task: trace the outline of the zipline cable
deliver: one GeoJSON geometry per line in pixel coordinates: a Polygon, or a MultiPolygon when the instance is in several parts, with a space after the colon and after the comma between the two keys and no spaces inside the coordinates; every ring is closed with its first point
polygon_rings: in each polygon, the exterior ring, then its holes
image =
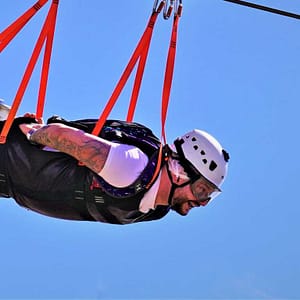
{"type": "Polygon", "coordinates": [[[277,9],[253,3],[240,0],[224,0],[224,1],[233,3],[261,10],[269,12],[276,14],[285,16],[297,19],[300,19],[300,15],[282,10],[277,9]]]}

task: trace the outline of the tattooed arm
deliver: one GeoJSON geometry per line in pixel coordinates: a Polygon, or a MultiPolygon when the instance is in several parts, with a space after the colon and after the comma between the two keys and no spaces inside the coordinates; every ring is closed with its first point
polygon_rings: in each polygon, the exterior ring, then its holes
{"type": "Polygon", "coordinates": [[[39,144],[51,147],[72,156],[96,173],[98,173],[102,170],[108,155],[110,148],[110,143],[103,139],[74,128],[62,124],[54,123],[49,125],[33,124],[21,124],[20,128],[24,134],[28,136],[30,133],[30,140],[39,144]]]}

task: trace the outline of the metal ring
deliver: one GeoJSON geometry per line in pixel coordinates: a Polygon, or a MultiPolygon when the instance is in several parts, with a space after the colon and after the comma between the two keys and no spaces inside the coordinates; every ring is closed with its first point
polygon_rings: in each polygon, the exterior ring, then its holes
{"type": "Polygon", "coordinates": [[[174,0],[170,0],[170,5],[168,0],[164,0],[165,4],[164,7],[163,16],[165,20],[169,19],[173,11],[174,7],[174,0]]]}
{"type": "Polygon", "coordinates": [[[159,14],[162,10],[165,5],[165,0],[161,0],[159,4],[159,0],[156,0],[154,3],[153,9],[153,13],[157,13],[159,14]]]}
{"type": "Polygon", "coordinates": [[[175,10],[174,14],[179,16],[180,18],[181,16],[183,7],[182,0],[177,0],[175,4],[175,10]]]}
{"type": "Polygon", "coordinates": [[[153,12],[156,12],[157,10],[159,0],[155,0],[154,3],[153,8],[153,12]]]}
{"type": "Polygon", "coordinates": [[[179,17],[181,16],[182,8],[182,0],[159,0],[155,0],[154,2],[153,9],[153,13],[159,13],[162,9],[163,7],[163,16],[165,20],[168,20],[172,14],[173,10],[174,12],[174,16],[178,15],[179,17]]]}

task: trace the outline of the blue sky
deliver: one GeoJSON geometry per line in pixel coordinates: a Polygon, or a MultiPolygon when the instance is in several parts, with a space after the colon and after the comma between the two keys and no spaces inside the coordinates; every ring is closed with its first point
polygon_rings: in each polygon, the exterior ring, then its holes
{"type": "MultiPolygon", "coordinates": [[[[184,11],[179,26],[176,65],[166,128],[168,142],[192,128],[204,129],[217,137],[231,155],[229,173],[221,195],[205,208],[194,209],[186,218],[172,213],[160,221],[124,226],[58,220],[45,217],[20,208],[11,200],[0,200],[1,255],[0,262],[0,298],[23,299],[290,299],[300,298],[299,227],[300,202],[297,192],[300,167],[299,157],[300,29],[299,20],[278,16],[217,0],[184,0],[184,11]]],[[[44,118],[56,114],[71,119],[99,116],[145,27],[152,9],[153,1],[106,1],[62,0],[59,7],[44,118]]],[[[160,17],[155,30],[135,120],[149,126],[160,135],[160,104],[162,83],[171,24],[160,17]]],[[[0,55],[0,97],[11,103],[49,6],[48,3],[0,55]]],[[[0,12],[0,27],[1,31],[35,2],[30,0],[2,2],[0,12]]],[[[39,73],[35,71],[18,114],[35,110],[39,73]]],[[[130,81],[110,117],[125,119],[131,85],[130,81]]],[[[299,1],[262,0],[258,3],[300,13],[299,1]]]]}

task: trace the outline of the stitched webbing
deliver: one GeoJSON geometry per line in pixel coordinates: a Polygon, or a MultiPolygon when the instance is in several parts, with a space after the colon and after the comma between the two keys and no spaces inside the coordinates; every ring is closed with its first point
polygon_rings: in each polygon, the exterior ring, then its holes
{"type": "MultiPolygon", "coordinates": [[[[47,84],[50,61],[51,56],[53,39],[56,20],[57,11],[59,0],[53,0],[47,16],[37,41],[31,57],[27,66],[21,82],[18,89],[10,111],[7,119],[2,129],[0,136],[0,143],[5,143],[7,135],[15,117],[17,113],[17,111],[27,87],[43,46],[46,43],[43,65],[42,69],[40,86],[38,102],[37,109],[37,118],[41,118],[42,116],[45,97],[47,84]]],[[[22,21],[22,17],[14,26],[19,30],[19,23],[25,22],[24,20],[28,18],[26,14],[26,18],[22,21]]],[[[12,27],[12,32],[15,32],[17,30],[12,27]]],[[[29,11],[30,11],[32,15],[33,9],[32,7],[29,11]]],[[[10,35],[9,31],[6,32],[10,35]]]]}

